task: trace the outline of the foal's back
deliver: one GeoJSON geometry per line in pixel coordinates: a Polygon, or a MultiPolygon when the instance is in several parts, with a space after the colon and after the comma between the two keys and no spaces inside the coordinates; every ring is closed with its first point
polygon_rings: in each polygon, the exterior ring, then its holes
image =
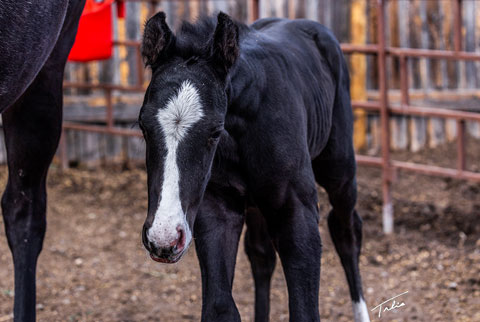
{"type": "Polygon", "coordinates": [[[243,89],[242,97],[256,97],[252,106],[256,106],[258,115],[263,114],[267,117],[281,118],[284,125],[289,132],[303,131],[302,135],[307,143],[308,149],[312,159],[320,153],[327,143],[332,125],[332,118],[335,96],[342,80],[343,57],[337,41],[328,29],[318,23],[307,20],[292,20],[273,18],[259,20],[254,23],[249,30],[241,39],[241,53],[237,71],[233,76],[234,87],[239,87],[243,89]],[[251,84],[249,88],[244,84],[251,84]]]}

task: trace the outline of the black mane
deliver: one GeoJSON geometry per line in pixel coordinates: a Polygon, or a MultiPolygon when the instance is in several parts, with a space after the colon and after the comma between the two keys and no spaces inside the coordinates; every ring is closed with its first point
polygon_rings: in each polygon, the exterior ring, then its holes
{"type": "MultiPolygon", "coordinates": [[[[195,22],[183,21],[176,35],[176,52],[178,54],[186,59],[194,57],[204,57],[209,55],[209,50],[213,37],[214,32],[217,25],[217,15],[209,16],[204,15],[198,18],[195,22]]],[[[240,40],[242,39],[244,35],[250,31],[250,27],[238,21],[234,21],[235,25],[238,27],[240,40]]]]}

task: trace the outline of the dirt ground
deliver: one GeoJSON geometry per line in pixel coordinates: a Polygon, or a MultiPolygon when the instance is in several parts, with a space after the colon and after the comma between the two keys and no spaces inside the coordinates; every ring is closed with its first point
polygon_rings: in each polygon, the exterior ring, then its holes
{"type": "MultiPolygon", "coordinates": [[[[141,168],[126,170],[115,167],[92,170],[71,169],[63,173],[53,166],[49,179],[48,232],[38,266],[38,281],[37,312],[39,321],[199,321],[201,309],[201,285],[199,268],[193,246],[180,264],[162,265],[150,260],[141,245],[140,231],[146,214],[147,196],[145,186],[147,176],[141,168]]],[[[387,299],[408,291],[397,299],[406,304],[394,311],[384,312],[378,319],[378,310],[369,313],[372,319],[378,321],[480,321],[480,184],[446,179],[433,178],[400,173],[394,189],[395,211],[395,234],[386,238],[381,231],[381,206],[380,173],[377,169],[359,167],[359,193],[358,210],[364,220],[364,234],[363,251],[360,261],[367,306],[370,310],[387,299]]],[[[325,194],[320,190],[321,230],[324,247],[322,260],[320,306],[322,321],[352,321],[351,306],[344,274],[328,233],[325,216],[329,209],[325,194]]],[[[239,251],[234,286],[234,296],[244,322],[253,320],[253,284],[248,261],[241,246],[239,251]]],[[[10,321],[13,303],[13,268],[3,229],[0,232],[0,321],[10,321]]],[[[288,321],[288,309],[286,288],[280,265],[278,265],[273,279],[271,321],[288,321]]],[[[428,151],[428,158],[441,158],[444,152],[440,150],[435,157],[435,151],[428,151]]],[[[6,178],[6,167],[0,170],[0,184],[4,185],[6,178]]]]}

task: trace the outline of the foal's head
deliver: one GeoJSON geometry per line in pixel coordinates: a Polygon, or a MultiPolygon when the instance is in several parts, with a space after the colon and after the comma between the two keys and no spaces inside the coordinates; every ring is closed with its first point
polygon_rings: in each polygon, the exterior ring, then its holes
{"type": "Polygon", "coordinates": [[[147,217],[143,229],[143,243],[154,260],[166,263],[173,263],[179,260],[188,247],[192,239],[192,229],[196,214],[210,176],[211,167],[216,148],[221,135],[227,110],[226,81],[229,70],[238,56],[238,28],[226,14],[220,13],[217,18],[217,22],[210,20],[203,20],[195,25],[185,23],[176,37],[166,24],[164,12],[160,12],[151,18],[145,26],[142,48],[142,54],[145,61],[152,69],[152,78],[145,95],[144,102],[138,119],[146,142],[146,162],[148,177],[148,192],[149,200],[147,217]]]}

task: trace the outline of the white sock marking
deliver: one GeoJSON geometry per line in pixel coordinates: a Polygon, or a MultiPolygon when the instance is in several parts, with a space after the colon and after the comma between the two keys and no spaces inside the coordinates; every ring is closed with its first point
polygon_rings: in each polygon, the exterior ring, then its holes
{"type": "Polygon", "coordinates": [[[354,319],[355,322],[369,322],[370,320],[367,307],[365,302],[362,297],[359,302],[352,302],[353,307],[354,319]]]}
{"type": "Polygon", "coordinates": [[[204,116],[199,93],[195,87],[188,81],[184,81],[181,86],[177,94],[169,100],[165,108],[160,109],[157,114],[157,119],[163,131],[167,152],[165,159],[164,170],[164,176],[159,204],[151,227],[148,232],[147,236],[150,241],[155,243],[157,247],[167,247],[177,238],[177,228],[180,224],[185,230],[186,238],[186,247],[190,243],[192,234],[186,221],[186,217],[182,209],[179,192],[179,171],[176,158],[178,145],[185,136],[190,128],[204,116]]]}

